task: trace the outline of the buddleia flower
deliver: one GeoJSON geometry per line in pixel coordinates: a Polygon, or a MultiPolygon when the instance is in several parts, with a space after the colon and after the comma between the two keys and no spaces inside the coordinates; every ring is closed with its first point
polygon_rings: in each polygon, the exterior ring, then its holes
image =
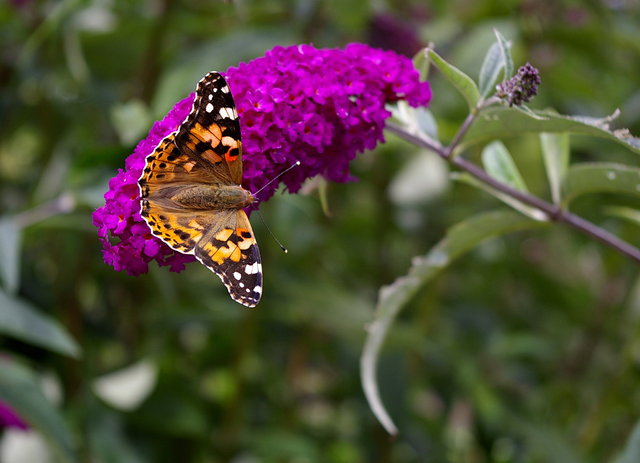
{"type": "MultiPolygon", "coordinates": [[[[319,175],[333,182],[346,182],[355,179],[350,172],[350,163],[358,153],[371,149],[384,140],[383,130],[386,119],[391,115],[384,105],[405,99],[413,107],[427,105],[431,98],[430,84],[421,81],[410,59],[391,51],[383,51],[361,44],[351,44],[342,49],[320,49],[307,45],[274,48],[261,57],[228,69],[224,74],[236,102],[241,127],[243,150],[243,188],[255,192],[288,167],[299,161],[300,165],[260,192],[258,198],[262,201],[269,199],[282,182],[291,194],[299,191],[304,181],[319,175]]],[[[186,263],[194,260],[193,256],[176,252],[154,236],[140,216],[140,200],[137,182],[145,165],[145,160],[163,138],[176,130],[189,114],[194,98],[193,93],[176,104],[162,120],[155,123],[146,138],[139,142],[134,151],[125,161],[125,165],[109,183],[109,189],[105,195],[105,205],[93,212],[93,221],[103,246],[104,261],[118,270],[124,270],[133,275],[145,273],[151,260],[168,267],[173,271],[181,271],[186,263]]]]}

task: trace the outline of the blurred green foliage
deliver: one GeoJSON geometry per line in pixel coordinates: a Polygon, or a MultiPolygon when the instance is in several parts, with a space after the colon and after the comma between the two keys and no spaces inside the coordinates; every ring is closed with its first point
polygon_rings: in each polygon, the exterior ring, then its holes
{"type": "MultiPolygon", "coordinates": [[[[380,17],[414,30],[420,43],[434,42],[438,53],[475,77],[498,28],[512,43],[516,67],[528,60],[541,70],[543,85],[533,107],[598,117],[623,109],[617,125],[640,134],[640,6],[633,0],[390,1],[377,3],[360,0],[198,1],[11,0],[0,4],[0,233],[2,259],[3,311],[24,306],[65,327],[83,351],[80,359],[62,355],[76,349],[67,338],[52,346],[31,343],[29,337],[0,336],[0,349],[17,364],[56,380],[62,395],[51,403],[63,414],[80,461],[119,462],[462,462],[611,462],[622,452],[640,414],[640,287],[637,264],[562,226],[529,231],[484,243],[419,292],[391,329],[379,366],[380,391],[401,433],[391,441],[366,405],[359,380],[359,358],[379,287],[406,273],[413,256],[426,253],[455,222],[499,204],[495,199],[467,185],[442,182],[444,171],[420,201],[392,200],[389,191],[406,165],[420,155],[396,137],[353,163],[359,182],[327,187],[329,215],[323,213],[318,194],[277,196],[261,207],[269,225],[291,251],[284,256],[257,220],[253,224],[261,240],[266,290],[259,308],[250,311],[232,302],[216,277],[196,263],[179,275],[154,267],[147,276],[132,278],[105,265],[89,214],[100,204],[107,182],[151,125],[207,72],[257,57],[272,46],[306,42],[328,48],[359,40],[401,49],[379,27],[380,17]],[[152,384],[140,403],[126,406],[100,392],[95,380],[143,360],[152,367],[152,384]]],[[[607,212],[612,206],[639,209],[638,199],[613,194],[579,197],[572,209],[637,245],[638,225],[607,212]]],[[[525,135],[504,140],[533,193],[549,198],[538,138],[525,135]]],[[[443,140],[452,136],[466,114],[466,102],[436,73],[431,74],[434,96],[431,108],[443,140]]],[[[638,164],[637,155],[612,142],[572,136],[572,160],[638,164]]],[[[481,146],[468,153],[479,162],[481,146]]],[[[636,461],[629,446],[624,461],[636,461]]]]}

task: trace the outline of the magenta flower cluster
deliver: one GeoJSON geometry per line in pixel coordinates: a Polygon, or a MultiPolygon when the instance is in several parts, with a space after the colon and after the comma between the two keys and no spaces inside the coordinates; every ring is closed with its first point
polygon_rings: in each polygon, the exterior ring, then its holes
{"type": "Polygon", "coordinates": [[[131,276],[148,272],[148,263],[155,259],[159,265],[170,265],[170,270],[178,272],[184,269],[184,264],[195,260],[194,256],[178,253],[151,234],[149,227],[140,216],[140,196],[137,182],[144,168],[146,156],[152,153],[161,140],[175,130],[189,114],[194,98],[193,94],[178,102],[162,120],[155,122],[146,138],[139,142],[134,151],[125,161],[125,169],[119,169],[117,175],[109,181],[109,189],[104,195],[105,205],[93,212],[93,223],[98,229],[98,235],[103,247],[103,255],[104,261],[118,271],[126,270],[131,276]]]}
{"type": "Polygon", "coordinates": [[[28,426],[10,406],[4,402],[0,401],[0,431],[4,428],[14,428],[24,430],[28,429],[28,426]]]}
{"type": "MultiPolygon", "coordinates": [[[[427,105],[431,98],[430,84],[421,81],[410,59],[390,51],[383,51],[361,44],[351,44],[343,49],[318,49],[308,45],[274,48],[261,57],[228,70],[225,74],[231,88],[240,118],[243,143],[243,186],[253,193],[297,160],[301,165],[280,178],[290,192],[297,192],[306,179],[320,175],[331,181],[345,182],[353,179],[349,171],[349,163],[358,153],[375,147],[383,138],[384,122],[391,115],[384,105],[403,99],[413,106],[427,105]]],[[[189,114],[194,94],[178,103],[163,120],[155,123],[147,138],[141,141],[125,162],[125,167],[109,182],[109,190],[105,195],[105,205],[94,212],[93,219],[104,248],[104,260],[118,270],[125,270],[134,275],[146,272],[150,261],[157,260],[160,265],[169,265],[172,271],[180,271],[192,257],[175,252],[152,235],[139,213],[138,179],[144,166],[145,159],[162,139],[176,129],[189,114]]],[[[259,194],[260,201],[268,199],[278,189],[275,182],[259,194]]]]}
{"type": "MultiPolygon", "coordinates": [[[[242,127],[243,145],[246,154],[244,158],[244,185],[251,191],[255,191],[284,169],[298,160],[302,163],[281,179],[290,192],[297,192],[305,179],[320,175],[331,181],[344,182],[352,179],[348,165],[358,152],[374,148],[383,138],[384,122],[391,115],[385,108],[386,103],[406,99],[412,106],[426,105],[432,96],[427,82],[420,83],[418,73],[409,59],[392,52],[375,49],[362,44],[352,44],[343,49],[317,49],[309,45],[274,48],[262,57],[229,69],[226,75],[235,98],[242,127]]],[[[278,186],[274,185],[259,197],[264,200],[271,196],[278,186]]]]}

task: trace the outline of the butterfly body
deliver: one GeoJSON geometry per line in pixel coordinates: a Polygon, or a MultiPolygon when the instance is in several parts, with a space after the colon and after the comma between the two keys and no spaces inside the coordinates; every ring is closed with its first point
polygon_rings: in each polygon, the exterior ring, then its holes
{"type": "Polygon", "coordinates": [[[216,184],[205,184],[179,188],[170,199],[182,207],[197,210],[210,210],[241,209],[254,203],[256,199],[251,193],[240,186],[216,184]]]}
{"type": "Polygon", "coordinates": [[[259,302],[262,292],[262,270],[259,251],[249,220],[243,209],[256,201],[252,193],[242,188],[242,154],[239,122],[232,96],[224,78],[216,72],[210,72],[198,84],[192,111],[177,130],[162,140],[152,154],[146,158],[146,165],[138,182],[141,200],[141,216],[149,226],[153,234],[177,251],[191,254],[220,277],[233,300],[252,308],[259,302]]]}

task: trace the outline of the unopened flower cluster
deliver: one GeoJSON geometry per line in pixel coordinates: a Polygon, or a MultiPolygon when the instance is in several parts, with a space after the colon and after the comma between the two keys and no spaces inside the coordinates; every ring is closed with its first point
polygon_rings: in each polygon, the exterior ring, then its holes
{"type": "Polygon", "coordinates": [[[529,63],[520,67],[517,73],[512,78],[497,85],[497,91],[496,95],[503,99],[511,106],[515,105],[518,106],[530,101],[537,93],[538,87],[541,82],[539,71],[529,63]]]}
{"type": "MultiPolygon", "coordinates": [[[[353,179],[349,170],[349,163],[358,153],[375,147],[383,138],[384,123],[391,113],[385,109],[385,104],[403,99],[413,106],[427,105],[431,98],[430,84],[421,81],[410,59],[389,51],[378,50],[362,44],[351,44],[343,49],[318,49],[308,45],[273,48],[262,57],[229,69],[225,74],[235,100],[240,119],[243,144],[243,186],[254,193],[286,168],[300,160],[300,165],[279,179],[290,192],[297,192],[306,179],[320,175],[331,181],[345,182],[353,179]]],[[[145,159],[163,138],[175,130],[189,114],[194,94],[177,103],[162,121],[156,122],[147,137],[141,141],[125,162],[125,166],[110,183],[104,206],[95,211],[93,218],[103,245],[105,261],[116,269],[135,275],[146,272],[151,259],[178,272],[193,257],[176,252],[152,235],[139,214],[140,205],[137,181],[144,167],[145,159]]],[[[262,202],[273,195],[278,185],[274,183],[258,195],[262,202]]]]}

